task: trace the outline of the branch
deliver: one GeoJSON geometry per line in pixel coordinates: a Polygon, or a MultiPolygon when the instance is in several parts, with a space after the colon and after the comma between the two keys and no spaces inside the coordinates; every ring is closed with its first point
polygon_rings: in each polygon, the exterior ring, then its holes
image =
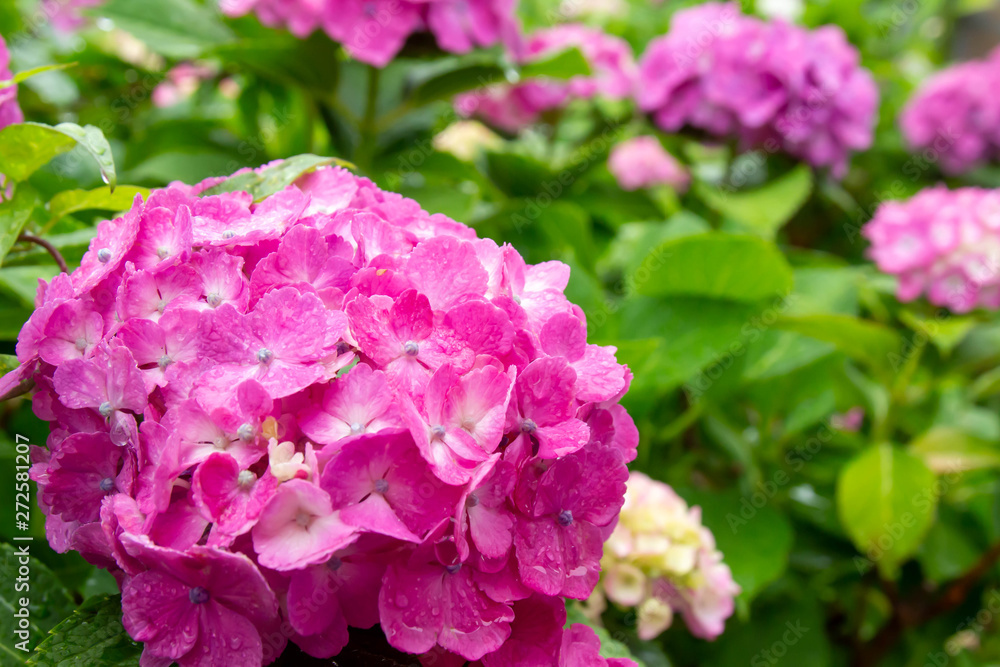
{"type": "Polygon", "coordinates": [[[1000,542],[990,548],[965,574],[953,581],[943,593],[931,602],[924,602],[918,594],[912,595],[905,601],[893,601],[893,614],[887,622],[869,642],[858,647],[854,663],[858,667],[870,667],[877,664],[894,646],[904,632],[921,626],[939,616],[955,609],[967,598],[972,589],[993,567],[1000,559],[1000,542]]]}
{"type": "Polygon", "coordinates": [[[38,245],[45,249],[53,258],[63,273],[69,273],[68,267],[65,260],[57,248],[46,240],[28,233],[21,233],[17,240],[38,245]]]}

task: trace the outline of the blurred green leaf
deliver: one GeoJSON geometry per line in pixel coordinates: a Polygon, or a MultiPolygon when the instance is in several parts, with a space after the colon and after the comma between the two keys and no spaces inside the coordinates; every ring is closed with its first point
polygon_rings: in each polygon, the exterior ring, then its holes
{"type": "Polygon", "coordinates": [[[836,495],[838,514],[844,527],[869,565],[874,564],[884,578],[894,579],[900,565],[916,552],[934,519],[938,498],[935,489],[936,476],[919,457],[886,443],[867,448],[841,471],[837,484],[836,495]]]}
{"type": "Polygon", "coordinates": [[[711,529],[725,562],[731,568],[734,579],[742,588],[740,597],[746,601],[752,600],[765,586],[779,577],[786,569],[793,536],[792,529],[786,518],[773,506],[775,502],[774,491],[768,492],[769,488],[757,488],[745,495],[734,489],[710,492],[677,490],[691,505],[701,507],[704,524],[711,529]]]}
{"type": "Polygon", "coordinates": [[[33,212],[40,202],[38,196],[32,188],[25,186],[19,186],[12,199],[0,202],[0,266],[2,266],[4,259],[30,219],[33,212]]]}
{"type": "Polygon", "coordinates": [[[900,315],[900,320],[919,335],[926,335],[944,356],[948,357],[955,348],[978,323],[974,317],[950,315],[933,319],[928,319],[920,317],[907,310],[901,310],[900,315]]]}
{"type": "Polygon", "coordinates": [[[546,163],[529,156],[506,152],[486,151],[485,158],[487,176],[505,193],[513,197],[535,197],[535,200],[524,202],[523,209],[515,214],[527,224],[536,218],[541,209],[547,206],[564,192],[565,186],[558,181],[558,176],[546,163]]]}
{"type": "Polygon", "coordinates": [[[777,665],[819,667],[831,666],[831,647],[825,632],[826,621],[823,610],[816,600],[803,596],[798,599],[782,598],[755,609],[749,620],[742,623],[730,618],[722,640],[701,650],[702,664],[714,667],[770,667],[777,665]]]}
{"type": "Polygon", "coordinates": [[[903,362],[901,354],[902,346],[902,339],[894,330],[879,324],[846,315],[832,314],[817,314],[802,316],[786,316],[779,319],[775,326],[780,329],[797,332],[820,340],[830,342],[849,356],[878,369],[899,368],[903,362]]]}
{"type": "Polygon", "coordinates": [[[66,63],[62,64],[52,64],[36,67],[16,73],[11,79],[4,80],[0,80],[0,90],[16,85],[37,74],[50,71],[67,69],[76,66],[78,63],[66,63]]]}
{"type": "Polygon", "coordinates": [[[971,470],[1000,468],[1000,445],[972,436],[957,428],[938,425],[910,442],[909,448],[910,452],[923,460],[930,469],[938,474],[962,472],[971,470]]]}
{"type": "Polygon", "coordinates": [[[128,636],[122,624],[121,597],[116,595],[93,597],[87,600],[69,617],[50,631],[49,635],[36,649],[27,664],[34,667],[138,667],[142,647],[128,636]]]}
{"type": "Polygon", "coordinates": [[[214,55],[288,86],[300,86],[316,94],[321,98],[335,95],[339,81],[340,47],[320,31],[304,39],[300,39],[291,34],[276,32],[263,37],[242,38],[219,46],[212,51],[214,55]]]}
{"type": "Polygon", "coordinates": [[[743,302],[754,302],[788,293],[793,285],[792,271],[778,249],[773,244],[755,237],[714,232],[688,236],[663,243],[649,254],[643,264],[648,268],[648,277],[637,277],[635,287],[638,294],[653,296],[682,295],[706,297],[743,302]]]}
{"type": "Polygon", "coordinates": [[[23,181],[55,157],[70,150],[78,145],[85,149],[97,162],[103,178],[113,191],[116,184],[116,173],[113,155],[109,143],[100,129],[89,125],[82,127],[73,123],[64,123],[54,126],[28,122],[8,126],[0,131],[0,172],[17,181],[23,181]]]}
{"type": "Polygon", "coordinates": [[[195,58],[208,48],[233,40],[234,36],[230,29],[220,20],[219,15],[208,6],[189,0],[108,0],[88,13],[113,20],[116,26],[140,39],[153,51],[169,57],[180,58],[195,58]]]}
{"type": "Polygon", "coordinates": [[[812,191],[813,181],[811,168],[805,163],[778,178],[756,189],[748,191],[725,192],[720,188],[697,180],[693,190],[707,205],[728,218],[743,225],[749,230],[769,239],[802,207],[812,191]]]}
{"type": "Polygon", "coordinates": [[[522,79],[537,78],[543,77],[553,79],[569,79],[575,76],[588,76],[592,73],[589,61],[578,48],[574,47],[569,49],[521,66],[519,71],[522,79]]]}
{"type": "Polygon", "coordinates": [[[0,581],[4,582],[0,600],[4,609],[0,617],[0,655],[5,654],[5,662],[23,663],[28,654],[24,653],[16,647],[21,642],[30,650],[39,644],[49,630],[71,613],[75,605],[69,593],[51,570],[35,558],[30,557],[31,542],[21,542],[15,546],[0,542],[0,581]],[[14,631],[20,629],[19,617],[15,616],[22,609],[26,610],[28,620],[27,637],[16,636],[14,631]],[[26,568],[30,574],[23,576],[21,568],[26,568]],[[21,603],[22,599],[28,602],[26,608],[21,603]],[[23,553],[30,554],[26,559],[23,553]]]}
{"type": "Polygon", "coordinates": [[[414,106],[421,106],[438,100],[449,100],[458,94],[472,90],[478,90],[489,86],[507,82],[504,68],[496,64],[476,62],[462,65],[453,69],[438,73],[419,82],[409,93],[408,102],[414,106]]]}
{"type": "Polygon", "coordinates": [[[60,270],[52,264],[46,265],[15,267],[7,267],[0,270],[0,290],[17,300],[28,309],[34,309],[35,299],[39,278],[49,282],[60,270]]]}

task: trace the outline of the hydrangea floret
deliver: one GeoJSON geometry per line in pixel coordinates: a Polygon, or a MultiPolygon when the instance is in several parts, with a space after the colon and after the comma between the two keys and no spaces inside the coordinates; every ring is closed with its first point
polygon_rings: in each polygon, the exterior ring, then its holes
{"type": "Polygon", "coordinates": [[[414,33],[431,32],[442,50],[454,53],[466,53],[477,47],[489,47],[501,42],[516,45],[519,29],[515,14],[516,0],[220,0],[220,9],[229,16],[241,16],[254,12],[264,25],[286,28],[301,39],[320,29],[342,45],[353,58],[378,67],[386,66],[403,47],[408,38],[414,33]]]}
{"type": "Polygon", "coordinates": [[[741,592],[715,543],[712,533],[702,524],[700,508],[688,506],[669,486],[633,470],[628,480],[625,501],[618,522],[604,548],[601,583],[590,602],[591,611],[600,610],[606,603],[604,598],[624,608],[636,608],[639,638],[651,640],[670,627],[676,613],[680,613],[692,635],[713,640],[723,632],[726,619],[733,614],[735,596],[741,592]]]}
{"type": "Polygon", "coordinates": [[[871,243],[869,253],[881,271],[898,277],[897,297],[902,301],[911,301],[923,294],[934,305],[948,308],[955,312],[967,312],[977,307],[992,309],[1000,308],[1000,192],[979,188],[948,189],[944,185],[923,190],[907,201],[889,201],[882,204],[861,232],[871,243]]]}
{"type": "Polygon", "coordinates": [[[986,59],[954,65],[928,78],[909,101],[900,116],[900,127],[910,147],[918,151],[930,151],[932,162],[940,161],[941,168],[948,173],[957,174],[1000,157],[1000,106],[993,94],[1000,79],[1000,49],[995,49],[986,59]]]}
{"type": "Polygon", "coordinates": [[[665,149],[656,137],[647,135],[628,139],[618,144],[611,150],[608,160],[609,170],[623,189],[629,191],[664,185],[681,192],[686,191],[691,177],[681,164],[665,149]]]}
{"type": "Polygon", "coordinates": [[[626,663],[599,662],[593,633],[583,626],[563,630],[562,597],[586,599],[598,582],[603,539],[618,515],[639,434],[619,401],[632,379],[611,348],[587,343],[585,314],[564,296],[570,268],[556,261],[529,266],[514,248],[476,237],[472,229],[334,166],[315,170],[260,201],[218,179],[157,190],[117,219],[101,222],[79,269],[39,284],[36,310],[17,339],[18,369],[1,378],[0,395],[27,378],[34,381],[33,409],[52,429],[45,447],[35,448],[31,477],[37,481],[49,542],[59,553],[73,550],[114,574],[123,592],[125,628],[144,645],[143,665],[218,666],[268,664],[291,642],[317,658],[338,655],[354,628],[381,627],[391,645],[405,652],[503,666],[505,652],[529,645],[566,665],[626,663]],[[556,620],[537,628],[532,620],[540,608],[556,620]]]}
{"type": "Polygon", "coordinates": [[[578,48],[591,69],[590,75],[578,75],[564,81],[535,78],[514,84],[498,83],[483,89],[459,95],[455,101],[456,109],[461,116],[478,116],[496,127],[513,133],[538,121],[544,112],[563,107],[572,99],[590,99],[596,97],[620,100],[631,96],[635,85],[636,67],[631,47],[624,40],[607,34],[599,29],[579,24],[565,24],[535,32],[527,37],[514,59],[522,65],[541,60],[572,48],[578,48]]]}
{"type": "Polygon", "coordinates": [[[746,147],[762,147],[769,152],[781,150],[819,167],[830,167],[837,177],[846,174],[850,153],[867,148],[872,144],[879,95],[872,74],[860,66],[860,55],[837,25],[811,30],[779,20],[766,21],[741,14],[737,4],[711,2],[675,13],[669,33],[650,42],[639,64],[637,102],[661,128],[671,133],[688,126],[718,137],[733,137],[746,147]]]}

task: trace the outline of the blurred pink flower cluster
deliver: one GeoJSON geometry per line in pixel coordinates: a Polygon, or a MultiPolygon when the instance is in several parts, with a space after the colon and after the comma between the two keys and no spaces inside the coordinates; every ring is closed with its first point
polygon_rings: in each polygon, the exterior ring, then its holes
{"type": "Polygon", "coordinates": [[[602,596],[621,606],[636,608],[639,637],[648,640],[655,638],[672,624],[674,613],[681,613],[689,630],[696,636],[711,640],[723,633],[726,619],[733,614],[735,597],[741,590],[734,582],[729,567],[723,563],[711,532],[701,524],[700,508],[690,508],[670,487],[639,472],[632,472],[628,480],[625,501],[617,524],[604,549],[601,584],[595,592],[599,610],[602,596]]]}
{"type": "Polygon", "coordinates": [[[689,125],[716,137],[737,137],[744,146],[762,146],[770,152],[781,150],[819,167],[830,167],[838,177],[846,173],[850,153],[871,146],[878,105],[878,92],[871,74],[859,65],[859,54],[836,25],[810,30],[780,21],[765,21],[741,14],[737,4],[707,3],[676,13],[669,33],[650,42],[640,62],[636,98],[641,109],[652,114],[658,126],[671,133],[689,125]]]}
{"type": "Polygon", "coordinates": [[[897,297],[902,301],[912,301],[924,293],[932,304],[964,313],[978,307],[1000,309],[1000,191],[975,188],[952,190],[940,186],[923,190],[906,202],[890,201],[881,205],[862,233],[871,243],[870,254],[881,271],[898,277],[897,297]]]}
{"type": "Polygon", "coordinates": [[[35,380],[34,411],[52,427],[46,448],[35,448],[33,469],[50,543],[60,553],[72,549],[115,575],[123,589],[124,623],[132,637],[145,643],[144,665],[251,665],[271,662],[290,640],[315,657],[335,656],[348,642],[348,628],[380,626],[397,649],[496,667],[515,654],[562,655],[560,665],[608,664],[596,655],[595,635],[584,627],[563,631],[562,597],[586,599],[598,581],[602,545],[621,506],[639,434],[619,401],[632,379],[611,348],[588,344],[585,315],[564,296],[570,268],[558,261],[529,266],[512,247],[477,238],[472,229],[338,168],[323,168],[255,204],[248,192],[205,192],[224,179],[157,190],[120,218],[102,222],[79,268],[40,285],[35,312],[18,337],[19,369],[3,376],[0,395],[27,378],[35,380]],[[546,626],[535,623],[537,613],[552,617],[546,626]]]}
{"type": "Polygon", "coordinates": [[[516,40],[518,29],[515,14],[516,0],[220,0],[220,9],[229,16],[240,16],[254,12],[265,25],[286,27],[294,34],[303,38],[321,28],[334,40],[341,43],[352,57],[378,67],[384,67],[401,49],[411,34],[427,31],[433,34],[440,49],[455,53],[466,53],[474,48],[491,46],[502,41],[516,40]]]}
{"type": "MultiPolygon", "coordinates": [[[[0,129],[9,125],[22,122],[23,115],[17,101],[17,85],[0,88],[0,129]]],[[[5,40],[0,35],[0,81],[12,79],[13,75],[10,70],[10,57],[5,40]]]]}
{"type": "Polygon", "coordinates": [[[105,0],[42,0],[40,10],[43,16],[47,17],[52,26],[64,32],[70,32],[80,29],[86,21],[83,15],[84,10],[102,5],[105,0]]]}
{"type": "Polygon", "coordinates": [[[591,74],[575,76],[566,81],[547,80],[535,78],[514,84],[499,82],[482,89],[458,96],[455,101],[456,110],[463,116],[478,116],[495,126],[512,133],[537,121],[543,112],[562,107],[571,99],[588,99],[598,96],[616,100],[628,98],[632,94],[636,70],[631,47],[623,40],[605,33],[599,29],[577,24],[566,24],[539,31],[528,36],[514,58],[522,65],[538,61],[575,47],[579,49],[590,66],[591,74]]]}
{"type": "Polygon", "coordinates": [[[984,60],[959,64],[944,70],[926,80],[906,106],[900,117],[901,130],[912,149],[931,151],[944,170],[951,173],[960,173],[980,164],[1000,157],[1000,104],[993,96],[1000,81],[1000,49],[996,49],[984,60]]]}
{"type": "Polygon", "coordinates": [[[661,185],[666,185],[682,192],[687,189],[690,179],[689,174],[670,153],[665,150],[657,138],[652,136],[640,136],[625,141],[615,146],[611,151],[608,161],[609,170],[623,189],[630,191],[661,185]]]}

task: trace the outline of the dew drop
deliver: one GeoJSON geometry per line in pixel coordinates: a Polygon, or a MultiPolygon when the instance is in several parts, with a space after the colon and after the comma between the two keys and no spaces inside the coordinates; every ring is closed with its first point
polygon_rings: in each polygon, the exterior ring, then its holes
{"type": "Polygon", "coordinates": [[[408,356],[413,357],[417,356],[419,352],[419,347],[418,343],[412,340],[409,340],[404,343],[403,349],[404,353],[408,356]]]}
{"type": "Polygon", "coordinates": [[[113,411],[113,407],[110,402],[106,401],[101,403],[98,409],[101,415],[106,418],[110,417],[113,411]]]}
{"type": "Polygon", "coordinates": [[[97,253],[97,257],[100,262],[105,264],[109,262],[112,258],[112,253],[110,249],[106,248],[100,248],[97,253]]]}

